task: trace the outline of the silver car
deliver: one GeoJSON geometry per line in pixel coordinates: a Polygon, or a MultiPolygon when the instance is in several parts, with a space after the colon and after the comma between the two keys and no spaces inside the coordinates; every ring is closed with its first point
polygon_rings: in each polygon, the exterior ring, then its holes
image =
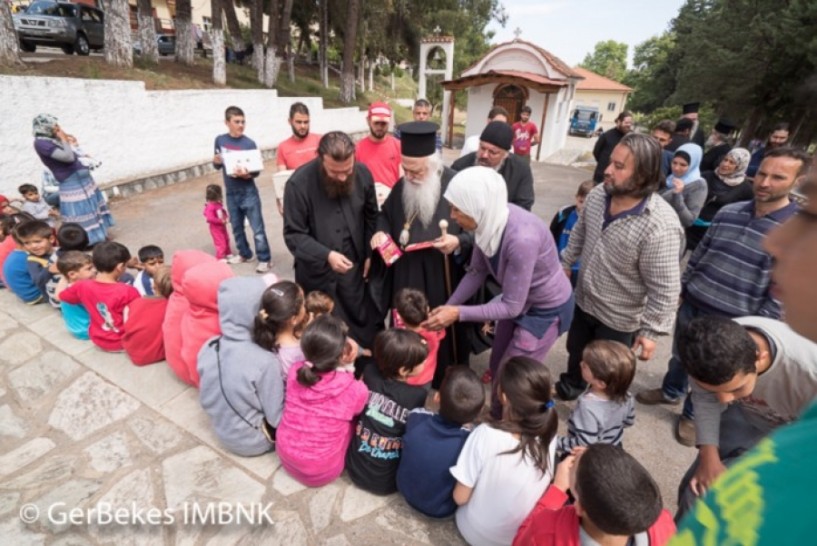
{"type": "Polygon", "coordinates": [[[59,47],[67,54],[88,55],[92,49],[99,50],[104,47],[104,15],[102,11],[90,6],[50,0],[34,1],[24,12],[13,15],[14,25],[18,35],[21,49],[27,52],[35,51],[37,45],[59,47]]]}

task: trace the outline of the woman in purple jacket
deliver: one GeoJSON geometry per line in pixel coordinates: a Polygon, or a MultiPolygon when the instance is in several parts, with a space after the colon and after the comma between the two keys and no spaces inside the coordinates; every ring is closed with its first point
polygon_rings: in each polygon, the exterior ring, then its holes
{"type": "Polygon", "coordinates": [[[59,125],[57,118],[49,114],[39,114],[33,121],[34,148],[40,159],[59,184],[60,206],[60,214],[64,223],[71,222],[80,224],[87,233],[91,245],[106,241],[107,231],[114,223],[104,198],[91,176],[89,169],[81,163],[77,153],[68,141],[68,137],[59,125]]]}
{"type": "Polygon", "coordinates": [[[471,167],[460,172],[451,180],[444,196],[451,206],[451,217],[465,230],[475,233],[475,246],[467,273],[445,305],[434,309],[424,326],[430,329],[444,328],[457,321],[479,322],[497,321],[490,365],[493,379],[492,400],[492,415],[501,417],[501,408],[496,392],[500,365],[512,356],[526,356],[542,361],[558,337],[569,328],[574,306],[571,286],[561,267],[553,237],[544,222],[533,214],[515,205],[507,203],[507,189],[503,178],[495,170],[485,167],[471,167]],[[482,305],[462,305],[479,289],[489,274],[502,286],[502,294],[482,305]]]}

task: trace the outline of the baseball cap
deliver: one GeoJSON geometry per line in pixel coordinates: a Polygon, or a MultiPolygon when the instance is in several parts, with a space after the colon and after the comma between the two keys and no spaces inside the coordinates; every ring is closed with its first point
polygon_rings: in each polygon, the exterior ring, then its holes
{"type": "Polygon", "coordinates": [[[368,116],[372,121],[387,121],[385,122],[391,121],[392,111],[389,105],[384,102],[375,102],[369,105],[368,116]]]}

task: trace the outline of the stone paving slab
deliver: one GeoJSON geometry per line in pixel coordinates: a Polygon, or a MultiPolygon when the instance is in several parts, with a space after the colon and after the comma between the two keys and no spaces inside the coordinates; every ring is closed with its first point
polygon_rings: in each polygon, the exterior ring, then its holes
{"type": "MultiPolygon", "coordinates": [[[[398,494],[380,498],[355,488],[345,476],[322,488],[306,488],[287,475],[275,454],[243,459],[222,450],[198,401],[197,391],[176,379],[165,363],[144,367],[132,366],[124,355],[105,353],[68,335],[56,311],[45,305],[25,306],[4,290],[0,294],[0,543],[17,545],[172,544],[198,545],[271,544],[381,545],[386,544],[463,544],[452,520],[430,520],[411,509],[398,494]],[[268,505],[273,525],[214,525],[191,521],[193,508],[209,510],[219,502],[268,505]],[[173,524],[106,524],[99,511],[92,522],[70,523],[58,509],[49,522],[48,509],[56,504],[63,509],[120,508],[132,513],[151,509],[174,517],[173,524]],[[20,516],[32,516],[32,503],[41,514],[37,521],[24,524],[20,516]]],[[[192,247],[211,252],[211,242],[201,213],[205,185],[219,182],[218,175],[208,175],[110,203],[119,227],[112,234],[134,252],[144,244],[160,244],[169,260],[175,250],[192,247]]],[[[675,487],[695,453],[673,442],[671,428],[678,408],[638,406],[636,425],[625,433],[625,445],[649,468],[661,487],[667,507],[674,509],[675,487]]],[[[578,183],[588,176],[586,171],[542,164],[534,166],[537,200],[533,210],[547,222],[559,207],[570,203],[578,183]]],[[[263,175],[259,181],[276,274],[292,279],[292,261],[282,242],[282,220],[275,209],[272,183],[263,175]]],[[[653,362],[641,365],[632,391],[658,385],[669,355],[669,339],[663,339],[653,362]]],[[[554,377],[565,368],[566,354],[562,338],[545,361],[554,377]]],[[[487,365],[487,352],[471,360],[480,374],[487,365]]],[[[236,266],[236,274],[252,275],[254,263],[236,266]]],[[[571,404],[556,404],[562,421],[568,416],[571,404]]]]}

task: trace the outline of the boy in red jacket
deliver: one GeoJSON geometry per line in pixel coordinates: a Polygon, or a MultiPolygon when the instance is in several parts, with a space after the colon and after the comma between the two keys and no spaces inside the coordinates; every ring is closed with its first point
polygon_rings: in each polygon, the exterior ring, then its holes
{"type": "Polygon", "coordinates": [[[659,488],[647,471],[637,460],[620,448],[605,444],[594,444],[582,450],[577,449],[558,466],[554,480],[520,527],[513,542],[513,546],[577,546],[589,542],[608,545],[645,544],[652,546],[663,546],[677,530],[668,511],[663,509],[659,488]],[[566,506],[568,489],[573,493],[575,504],[566,506]]]}

